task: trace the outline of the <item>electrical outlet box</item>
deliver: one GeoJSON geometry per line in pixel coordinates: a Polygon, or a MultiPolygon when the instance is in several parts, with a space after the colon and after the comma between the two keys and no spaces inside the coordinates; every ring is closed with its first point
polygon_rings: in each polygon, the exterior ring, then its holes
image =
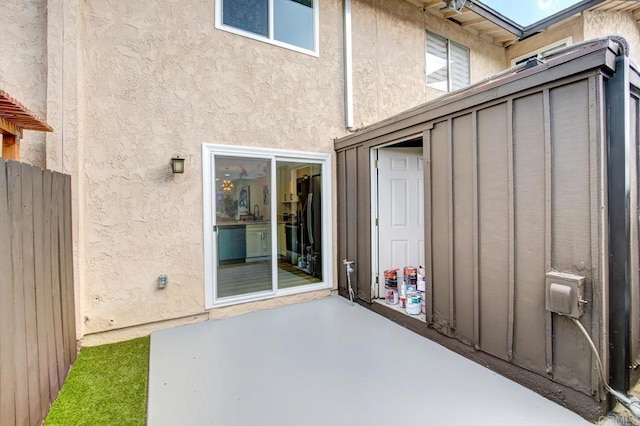
{"type": "Polygon", "coordinates": [[[558,272],[550,272],[545,275],[546,303],[546,310],[574,318],[579,318],[584,312],[583,305],[587,302],[583,301],[585,277],[583,277],[571,274],[558,272]]]}
{"type": "Polygon", "coordinates": [[[165,289],[168,283],[168,276],[163,274],[159,276],[158,281],[158,289],[165,289]]]}

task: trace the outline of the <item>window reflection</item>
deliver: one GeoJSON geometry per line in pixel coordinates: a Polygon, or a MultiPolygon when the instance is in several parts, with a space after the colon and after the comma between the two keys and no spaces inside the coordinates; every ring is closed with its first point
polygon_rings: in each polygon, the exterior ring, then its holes
{"type": "Polygon", "coordinates": [[[307,49],[313,50],[314,46],[313,33],[313,2],[304,0],[274,0],[274,39],[307,49]]]}
{"type": "Polygon", "coordinates": [[[321,282],[323,266],[322,249],[322,178],[321,165],[317,164],[277,161],[278,183],[278,268],[279,272],[278,281],[279,289],[321,282]]]}

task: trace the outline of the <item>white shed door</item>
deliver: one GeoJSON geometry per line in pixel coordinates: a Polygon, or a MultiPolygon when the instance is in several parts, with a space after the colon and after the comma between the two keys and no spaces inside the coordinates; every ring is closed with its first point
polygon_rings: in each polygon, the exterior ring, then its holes
{"type": "Polygon", "coordinates": [[[384,271],[395,268],[401,268],[398,272],[398,283],[403,279],[402,270],[405,266],[412,266],[417,267],[425,264],[424,247],[424,184],[422,147],[415,148],[388,148],[378,149],[378,217],[379,221],[378,236],[378,250],[379,297],[384,297],[384,271]]]}

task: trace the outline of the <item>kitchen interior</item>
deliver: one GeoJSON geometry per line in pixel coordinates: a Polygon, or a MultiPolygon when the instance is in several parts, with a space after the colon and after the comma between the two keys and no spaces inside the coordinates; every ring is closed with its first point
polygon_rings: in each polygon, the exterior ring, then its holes
{"type": "Polygon", "coordinates": [[[215,156],[215,205],[217,233],[216,298],[235,297],[322,282],[322,180],[320,164],[285,161],[275,161],[276,189],[272,190],[272,163],[270,159],[223,156],[215,156]],[[277,276],[274,283],[272,269],[274,257],[277,263],[277,276]],[[273,235],[272,220],[277,222],[276,235],[273,235]],[[276,241],[274,254],[272,240],[275,236],[276,241]]]}

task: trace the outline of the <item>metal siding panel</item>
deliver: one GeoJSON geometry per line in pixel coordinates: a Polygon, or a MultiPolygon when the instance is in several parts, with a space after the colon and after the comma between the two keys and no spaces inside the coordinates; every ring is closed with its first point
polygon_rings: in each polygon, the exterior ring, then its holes
{"type": "Polygon", "coordinates": [[[357,173],[358,169],[356,149],[350,149],[346,151],[345,178],[346,210],[345,214],[346,218],[346,227],[345,231],[346,239],[346,259],[356,261],[354,268],[356,273],[352,275],[352,286],[357,296],[357,292],[360,266],[358,263],[358,205],[358,186],[357,173]]]}
{"type": "Polygon", "coordinates": [[[478,178],[479,185],[480,247],[480,345],[482,350],[503,359],[507,359],[509,264],[509,215],[508,154],[507,104],[503,103],[478,112],[478,159],[479,163],[478,178]]]}
{"type": "MultiPolygon", "coordinates": [[[[587,277],[585,294],[591,295],[591,224],[590,165],[588,123],[589,106],[588,97],[588,81],[584,80],[568,85],[559,87],[550,91],[551,113],[552,173],[552,270],[576,274],[587,277]]],[[[588,345],[573,323],[568,319],[554,314],[553,324],[554,378],[558,381],[578,390],[590,392],[591,353],[588,345]]],[[[590,306],[580,320],[585,324],[591,325],[590,306]]]]}
{"type": "Polygon", "coordinates": [[[450,278],[449,252],[450,248],[449,227],[449,176],[451,172],[449,162],[450,143],[449,139],[448,122],[442,122],[435,125],[431,132],[431,160],[432,170],[431,179],[432,201],[432,230],[433,284],[433,302],[434,328],[448,335],[451,323],[450,312],[450,299],[449,288],[450,278]]]}
{"type": "Polygon", "coordinates": [[[472,116],[469,114],[453,120],[452,132],[453,136],[453,190],[454,198],[453,209],[454,237],[453,241],[455,270],[454,282],[455,296],[455,318],[456,334],[459,339],[468,344],[472,344],[474,337],[474,269],[473,188],[473,143],[472,116]]]}
{"type": "Polygon", "coordinates": [[[638,365],[640,353],[640,311],[639,277],[640,259],[638,258],[640,242],[638,236],[639,220],[638,211],[638,150],[640,147],[638,135],[638,116],[639,112],[638,103],[638,98],[632,96],[630,102],[630,134],[633,148],[632,165],[630,169],[632,173],[630,190],[630,198],[631,218],[636,218],[631,220],[631,285],[631,315],[630,322],[631,334],[630,338],[631,346],[631,360],[634,367],[638,365]]]}
{"type": "MultiPolygon", "coordinates": [[[[338,253],[337,260],[340,262],[347,257],[347,232],[346,213],[348,208],[346,192],[346,154],[344,150],[338,152],[336,157],[337,193],[337,233],[340,237],[338,240],[338,253]]],[[[342,270],[338,267],[338,288],[343,291],[347,291],[346,275],[342,274],[342,270]]]]}
{"type": "Polygon", "coordinates": [[[370,302],[372,298],[371,289],[372,272],[371,263],[371,224],[370,220],[371,214],[371,191],[370,184],[371,180],[370,165],[370,148],[361,146],[357,148],[357,159],[358,163],[357,172],[357,211],[359,212],[357,224],[357,236],[358,250],[356,262],[357,286],[356,294],[360,299],[370,302]]]}
{"type": "Polygon", "coordinates": [[[434,307],[433,296],[433,246],[432,231],[433,227],[432,194],[432,163],[431,158],[432,154],[431,141],[431,130],[428,130],[423,133],[423,154],[425,166],[424,169],[424,218],[425,246],[426,288],[425,297],[426,319],[427,323],[432,324],[434,307]]]}
{"type": "MultiPolygon", "coordinates": [[[[602,331],[607,329],[608,325],[604,303],[606,299],[606,290],[608,271],[608,249],[605,236],[607,231],[606,218],[606,160],[605,117],[603,99],[603,84],[604,76],[599,75],[589,77],[589,103],[590,107],[589,116],[590,153],[591,175],[590,182],[592,198],[591,203],[592,214],[591,221],[592,291],[591,309],[592,313],[591,336],[603,362],[603,370],[608,371],[609,362],[607,352],[607,334],[602,331]]],[[[592,368],[591,375],[591,383],[592,395],[599,400],[606,400],[606,391],[601,384],[599,373],[596,368],[592,368]]],[[[592,365],[596,365],[596,357],[592,354],[592,365]]]]}
{"type": "Polygon", "coordinates": [[[514,363],[542,375],[546,373],[545,346],[541,343],[545,341],[545,240],[545,159],[543,97],[541,93],[514,100],[514,168],[515,222],[515,297],[514,363]]]}

